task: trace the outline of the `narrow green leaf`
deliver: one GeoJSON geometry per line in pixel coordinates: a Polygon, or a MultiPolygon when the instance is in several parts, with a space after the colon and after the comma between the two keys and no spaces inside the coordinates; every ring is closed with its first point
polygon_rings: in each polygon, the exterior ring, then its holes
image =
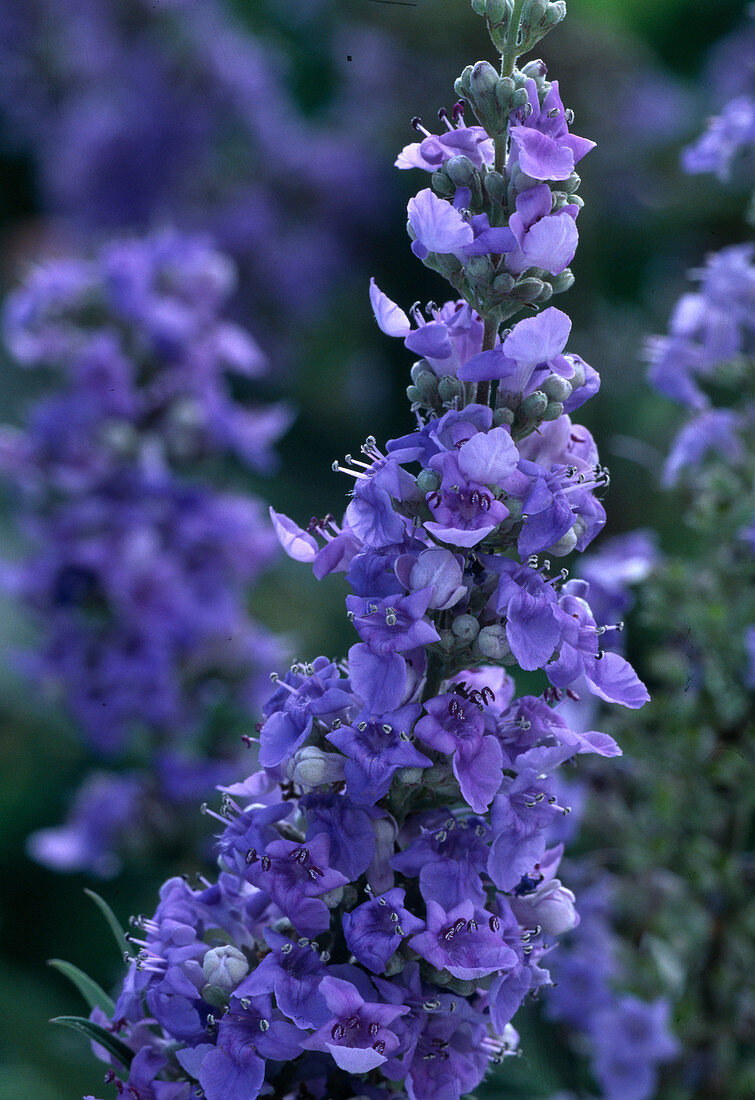
{"type": "Polygon", "coordinates": [[[124,932],[118,920],[107,902],[93,890],[85,888],[84,892],[89,898],[93,900],[104,916],[117,942],[122,954],[128,953],[128,943],[124,932]]]}
{"type": "Polygon", "coordinates": [[[99,1044],[109,1051],[127,1070],[135,1054],[123,1041],[100,1026],[85,1018],[72,1016],[61,1016],[51,1019],[50,1023],[70,1028],[83,1034],[89,1039],[99,1044]]]}
{"type": "Polygon", "coordinates": [[[113,1000],[96,982],[80,969],[71,963],[58,959],[50,959],[47,964],[60,972],[74,984],[86,1001],[90,1009],[98,1007],[110,1017],[112,1017],[115,1007],[113,1000]]]}

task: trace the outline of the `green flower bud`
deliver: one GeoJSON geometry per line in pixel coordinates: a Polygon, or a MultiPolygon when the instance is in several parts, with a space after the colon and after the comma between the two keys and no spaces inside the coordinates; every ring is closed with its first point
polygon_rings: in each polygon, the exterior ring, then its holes
{"type": "Polygon", "coordinates": [[[568,380],[552,373],[541,383],[540,388],[546,395],[550,401],[566,401],[572,392],[572,385],[568,380]]]}
{"type": "Polygon", "coordinates": [[[451,625],[451,629],[455,636],[467,644],[471,643],[478,635],[480,631],[479,623],[474,616],[467,614],[463,614],[456,617],[451,625]]]}
{"type": "Polygon", "coordinates": [[[465,270],[466,278],[470,286],[474,288],[479,295],[489,288],[492,282],[494,274],[494,268],[492,262],[488,256],[473,256],[468,261],[465,270]]]}
{"type": "Polygon", "coordinates": [[[475,643],[475,649],[479,651],[480,655],[494,661],[499,662],[509,656],[511,651],[506,636],[505,630],[499,623],[482,628],[475,643]]]}
{"type": "Polygon", "coordinates": [[[458,640],[451,630],[445,629],[440,631],[440,640],[439,644],[442,651],[446,653],[451,653],[456,647],[458,640]]]}
{"type": "Polygon", "coordinates": [[[429,406],[436,402],[438,395],[438,377],[430,370],[419,371],[415,384],[420,393],[423,403],[429,406]]]}
{"type": "Polygon", "coordinates": [[[515,284],[515,278],[507,273],[503,273],[495,277],[492,285],[495,292],[501,296],[505,296],[510,294],[515,284]]]}
{"type": "Polygon", "coordinates": [[[419,474],[417,478],[417,485],[419,490],[423,495],[438,490],[441,482],[439,476],[435,471],[424,469],[419,474]]]}
{"type": "Polygon", "coordinates": [[[559,557],[565,556],[573,550],[578,540],[578,536],[573,526],[554,544],[548,548],[548,552],[554,556],[559,557]]]}
{"type": "Polygon", "coordinates": [[[444,166],[447,175],[455,187],[469,187],[473,192],[480,189],[480,177],[471,160],[462,154],[449,159],[444,166]]]}
{"type": "Polygon", "coordinates": [[[523,513],[523,507],[521,501],[515,497],[507,497],[504,503],[509,512],[509,521],[517,522],[520,520],[523,513]]]}
{"type": "Polygon", "coordinates": [[[507,182],[503,175],[494,171],[489,171],[484,178],[484,184],[485,190],[490,200],[497,205],[501,205],[505,202],[507,182]]]}
{"type": "Polygon", "coordinates": [[[493,423],[495,427],[506,425],[512,425],[514,422],[515,416],[513,411],[507,407],[496,408],[493,417],[493,423]]]}
{"type": "Polygon", "coordinates": [[[420,403],[421,405],[421,395],[419,389],[413,385],[409,385],[406,390],[407,397],[412,405],[420,403]]]}
{"type": "Polygon", "coordinates": [[[424,359],[421,359],[413,364],[410,371],[410,375],[413,383],[416,385],[418,382],[419,376],[430,369],[428,362],[424,359]]]}
{"type": "Polygon", "coordinates": [[[583,364],[579,361],[573,361],[574,373],[570,381],[573,390],[577,389],[585,385],[586,376],[583,364]]]}
{"type": "Polygon", "coordinates": [[[542,419],[548,406],[548,398],[544,392],[537,390],[524,397],[520,409],[520,416],[522,420],[531,422],[538,421],[542,419]]]}
{"type": "Polygon", "coordinates": [[[341,905],[343,898],[344,889],[342,885],[333,890],[321,895],[320,898],[326,905],[330,909],[334,909],[341,905]]]}
{"type": "Polygon", "coordinates": [[[553,293],[552,287],[548,282],[544,282],[542,290],[535,300],[539,304],[546,302],[552,297],[553,293]]]}
{"type": "Polygon", "coordinates": [[[544,285],[541,279],[533,277],[526,277],[518,281],[510,293],[511,297],[518,301],[531,302],[535,300],[540,294],[544,285]]]}
{"type": "Polygon", "coordinates": [[[208,984],[230,993],[239,984],[249,971],[249,964],[244,954],[234,946],[226,945],[220,947],[212,948],[205,954],[202,964],[203,972],[208,984]]]}
{"type": "Polygon", "coordinates": [[[549,279],[554,294],[562,293],[570,288],[574,282],[574,277],[570,269],[567,268],[559,274],[549,279]]]}
{"type": "Polygon", "coordinates": [[[555,421],[563,414],[564,406],[562,402],[549,402],[542,416],[543,421],[555,421]]]}
{"type": "Polygon", "coordinates": [[[456,377],[449,375],[441,377],[438,387],[438,392],[442,401],[448,403],[461,396],[463,392],[463,385],[456,377]]]}
{"type": "Polygon", "coordinates": [[[456,279],[463,273],[464,265],[455,255],[449,254],[445,255],[436,255],[432,266],[443,276],[453,283],[454,279],[456,279]]]}
{"type": "Polygon", "coordinates": [[[445,171],[445,165],[443,168],[436,170],[431,177],[431,185],[434,192],[441,198],[452,199],[455,193],[455,187],[445,171]]]}

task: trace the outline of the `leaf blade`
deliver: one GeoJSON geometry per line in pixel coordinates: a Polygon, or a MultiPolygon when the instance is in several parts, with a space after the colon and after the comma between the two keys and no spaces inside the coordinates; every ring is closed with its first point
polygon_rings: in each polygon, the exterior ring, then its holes
{"type": "Polygon", "coordinates": [[[100,910],[108,924],[123,955],[128,953],[128,944],[125,933],[122,928],[119,921],[106,901],[97,892],[85,887],[84,892],[96,905],[100,910]]]}
{"type": "Polygon", "coordinates": [[[77,1031],[106,1049],[128,1070],[135,1053],[120,1039],[92,1021],[82,1017],[68,1016],[60,1016],[51,1019],[50,1023],[77,1031]]]}
{"type": "Polygon", "coordinates": [[[71,981],[81,994],[91,1009],[98,1007],[111,1018],[115,1009],[115,1005],[111,997],[87,974],[75,965],[60,959],[50,959],[47,964],[56,970],[71,981]]]}

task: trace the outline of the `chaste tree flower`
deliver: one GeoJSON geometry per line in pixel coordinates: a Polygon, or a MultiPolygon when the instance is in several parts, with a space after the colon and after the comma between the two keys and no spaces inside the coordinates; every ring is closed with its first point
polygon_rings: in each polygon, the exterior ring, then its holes
{"type": "Polygon", "coordinates": [[[251,619],[245,605],[248,590],[274,554],[275,541],[263,512],[254,498],[216,490],[207,475],[222,456],[234,453],[246,466],[265,472],[274,461],[272,444],[290,419],[284,406],[252,409],[232,397],[229,375],[253,378],[264,370],[264,359],[250,335],[222,315],[234,282],[233,264],[201,239],[165,231],[146,238],[110,242],[92,259],[56,260],[40,266],[6,300],[4,319],[6,345],[20,368],[58,374],[59,390],[37,402],[24,429],[2,428],[4,471],[16,490],[29,547],[25,560],[4,566],[4,582],[34,614],[40,626],[39,650],[21,658],[32,677],[61,696],[86,743],[103,761],[125,761],[136,770],[120,775],[98,774],[86,782],[66,827],[36,833],[30,844],[35,857],[55,867],[107,873],[115,867],[113,852],[129,827],[150,816],[143,799],[148,795],[171,806],[195,802],[207,784],[227,779],[232,739],[212,746],[212,711],[247,713],[259,696],[262,669],[281,655],[280,643],[251,619]]]}
{"type": "Polygon", "coordinates": [[[563,2],[473,0],[503,58],[501,71],[484,61],[465,70],[456,86],[465,103],[440,116],[448,134],[408,147],[398,160],[432,171],[430,185],[409,202],[408,227],[414,254],[449,280],[458,299],[408,315],[373,283],[371,297],[378,325],[422,357],[412,370],[413,430],[380,446],[373,437],[336,467],[354,480],[343,521],[327,516],[304,527],[272,511],[278,539],[293,558],[311,564],[316,578],[343,571],[352,590],[345,604],[358,638],[343,662],[320,657],[276,677],[259,732],[258,771],[223,790],[217,839],[218,881],[168,881],[154,916],[135,919],[137,953],[111,1012],[99,1006],[82,1026],[96,1041],[118,1090],[174,1100],[254,1100],[255,1096],[457,1100],[481,1082],[489,1065],[517,1051],[518,1037],[511,1022],[525,997],[549,983],[548,958],[556,939],[579,922],[574,893],[558,878],[563,845],[549,842],[549,828],[569,810],[558,798],[557,767],[581,754],[618,755],[618,744],[603,732],[574,730],[558,708],[579,680],[597,698],[638,709],[648,694],[624,656],[603,646],[585,580],[570,580],[550,562],[589,545],[605,523],[600,498],[608,480],[590,433],[570,417],[598,387],[597,373],[566,347],[571,321],[548,300],[570,284],[579,204],[574,166],[591,144],[569,134],[571,118],[541,63],[515,64],[566,13],[563,2]],[[519,695],[509,669],[519,665],[541,693],[519,695]],[[530,313],[508,330],[501,326],[526,306],[530,313]]]}

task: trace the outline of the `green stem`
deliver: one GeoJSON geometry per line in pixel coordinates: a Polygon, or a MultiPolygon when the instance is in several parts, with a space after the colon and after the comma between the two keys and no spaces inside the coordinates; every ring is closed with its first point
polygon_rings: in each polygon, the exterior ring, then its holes
{"type": "Polygon", "coordinates": [[[422,703],[434,697],[438,694],[438,690],[443,679],[444,668],[443,663],[435,653],[431,652],[428,657],[428,661],[426,677],[421,699],[422,703]]]}
{"type": "MultiPolygon", "coordinates": [[[[497,321],[487,317],[484,322],[484,330],[481,351],[488,351],[494,348],[498,330],[498,325],[497,321]]],[[[476,399],[477,403],[482,404],[488,404],[490,395],[490,381],[484,381],[477,384],[476,399]]]]}
{"type": "Polygon", "coordinates": [[[501,75],[505,77],[513,74],[514,69],[518,55],[517,40],[525,0],[515,0],[513,11],[506,37],[506,45],[502,54],[501,75]]]}

